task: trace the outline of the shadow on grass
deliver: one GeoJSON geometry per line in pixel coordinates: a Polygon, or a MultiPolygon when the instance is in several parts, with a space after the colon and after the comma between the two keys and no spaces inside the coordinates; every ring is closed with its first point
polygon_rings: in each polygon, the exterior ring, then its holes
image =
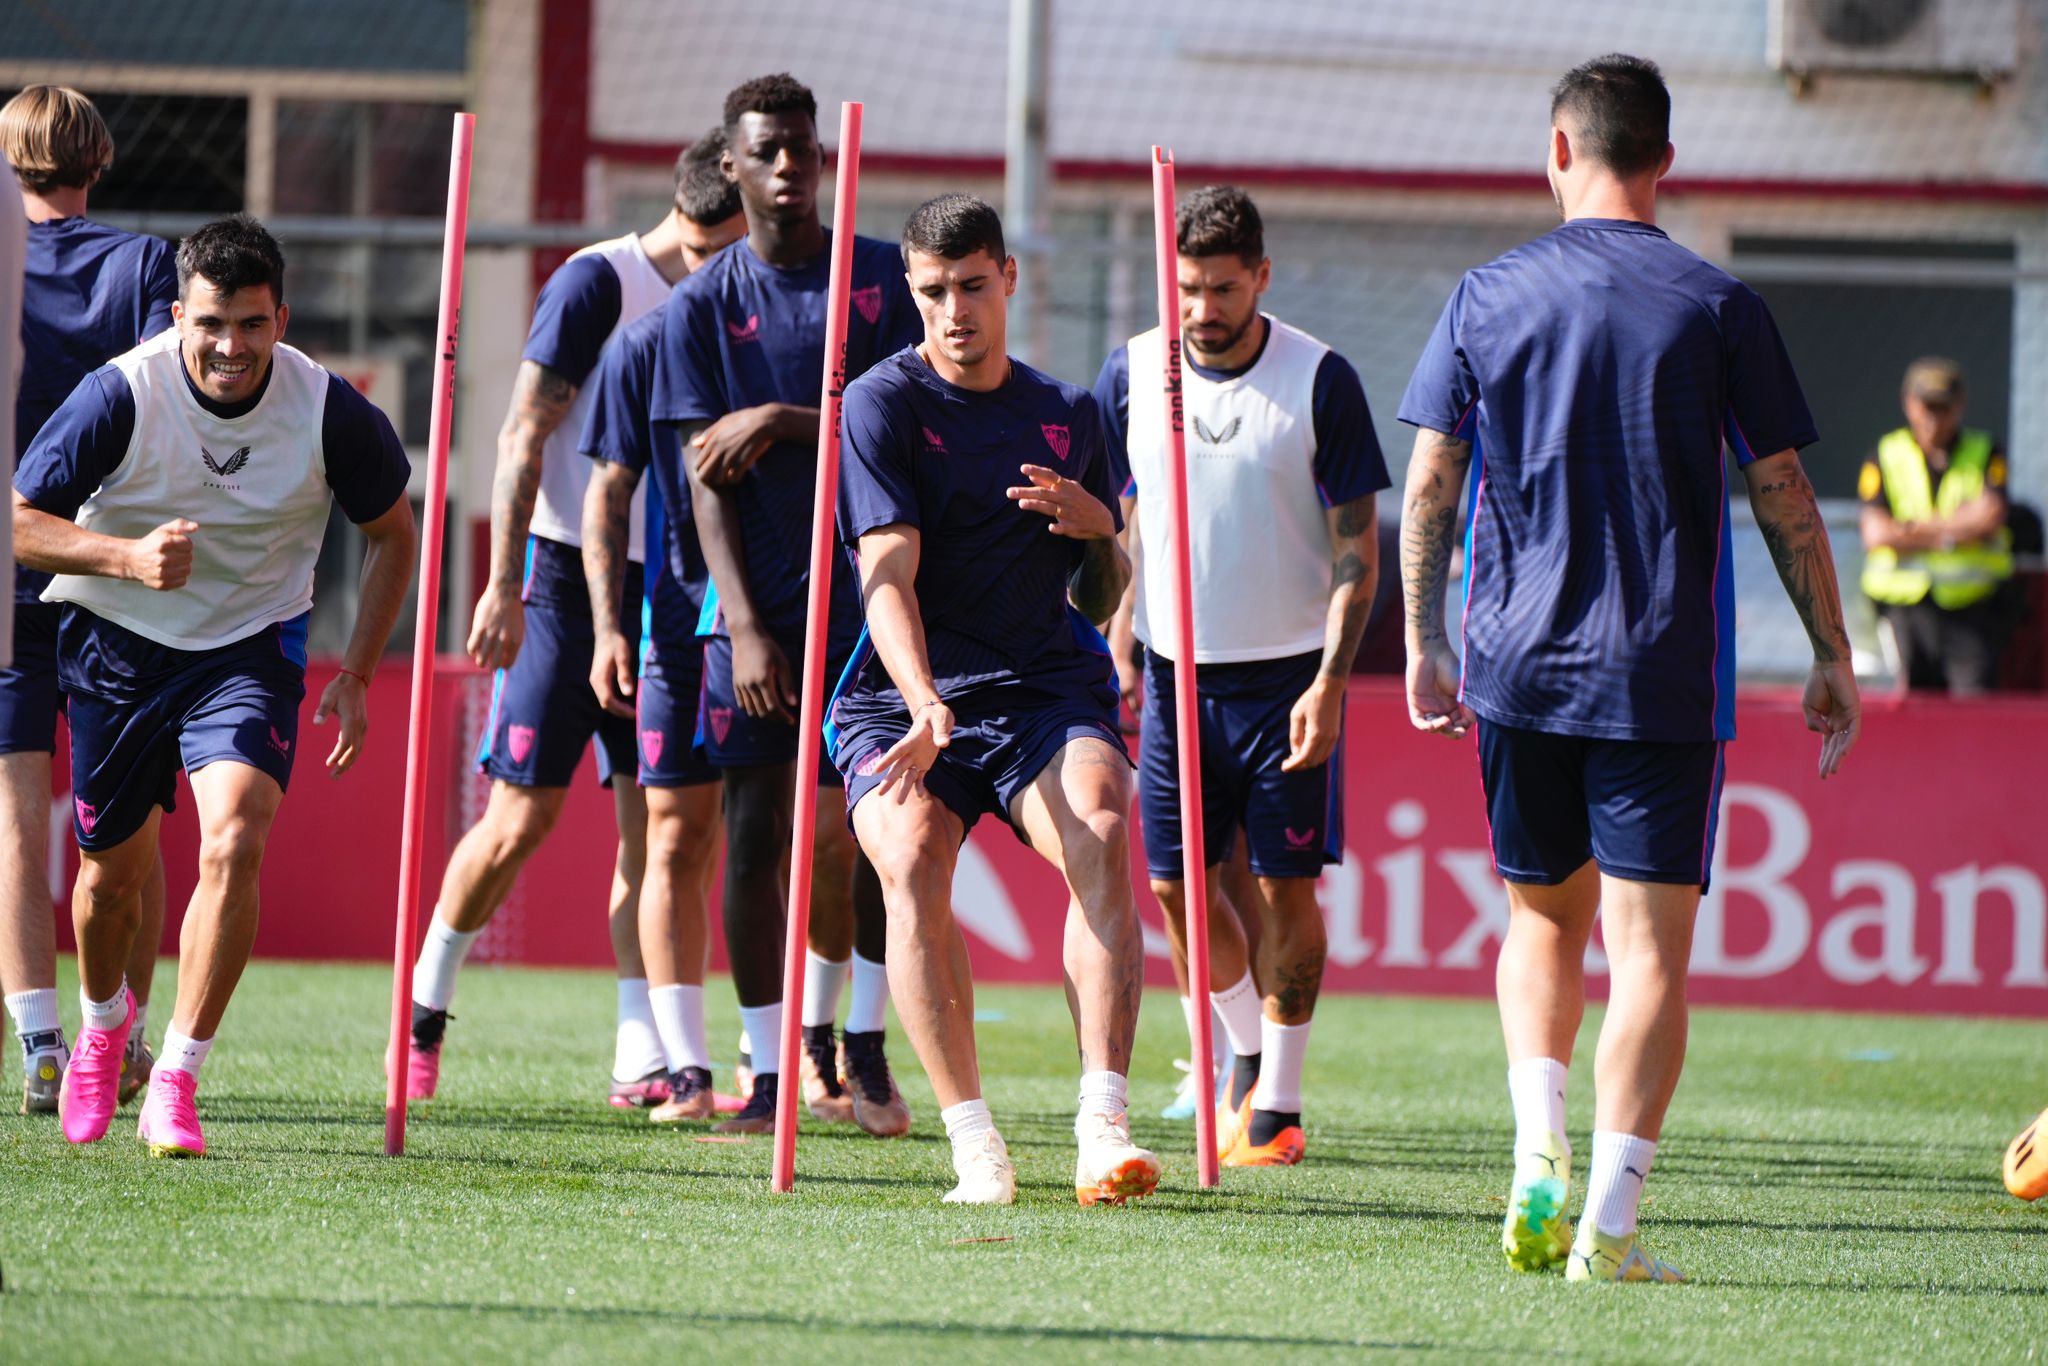
{"type": "Polygon", "coordinates": [[[1205,1346],[1301,1348],[1422,1352],[1452,1350],[1469,1353],[1480,1349],[1462,1344],[1229,1332],[1207,1333],[1174,1328],[1149,1329],[1132,1327],[885,1320],[820,1319],[801,1315],[742,1311],[711,1312],[668,1307],[657,1310],[507,1304],[476,1301],[379,1300],[358,1301],[298,1296],[214,1293],[185,1289],[174,1295],[132,1289],[122,1292],[130,1300],[214,1305],[221,1315],[237,1305],[292,1311],[453,1314],[578,1324],[646,1324],[666,1332],[680,1325],[720,1328],[786,1329],[810,1333],[832,1328],[863,1336],[877,1333],[931,1337],[970,1334],[976,1337],[1205,1346]]]}

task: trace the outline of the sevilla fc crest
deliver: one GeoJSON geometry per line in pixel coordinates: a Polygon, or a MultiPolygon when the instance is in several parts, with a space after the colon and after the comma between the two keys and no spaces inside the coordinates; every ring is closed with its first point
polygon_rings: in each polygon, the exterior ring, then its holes
{"type": "Polygon", "coordinates": [[[514,763],[523,763],[531,751],[535,736],[535,729],[530,726],[513,725],[508,728],[508,747],[510,756],[514,763]]]}
{"type": "Polygon", "coordinates": [[[881,289],[879,285],[852,290],[850,297],[853,306],[868,324],[873,325],[878,321],[881,308],[881,289]]]}
{"type": "Polygon", "coordinates": [[[716,742],[723,744],[729,735],[733,717],[732,709],[723,707],[713,707],[708,709],[708,717],[712,733],[716,742]]]}
{"type": "Polygon", "coordinates": [[[657,729],[644,729],[639,732],[643,756],[650,768],[659,765],[664,743],[663,733],[657,729]]]}
{"type": "Polygon", "coordinates": [[[1068,425],[1058,424],[1041,424],[1041,428],[1048,445],[1058,459],[1063,462],[1067,459],[1070,451],[1070,431],[1068,425]]]}

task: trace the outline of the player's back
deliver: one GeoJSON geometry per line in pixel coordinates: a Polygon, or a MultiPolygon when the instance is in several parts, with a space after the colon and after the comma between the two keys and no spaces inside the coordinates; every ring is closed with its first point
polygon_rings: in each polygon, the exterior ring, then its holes
{"type": "Polygon", "coordinates": [[[170,305],[177,293],[174,248],[161,239],[128,233],[80,216],[30,224],[24,276],[22,320],[23,368],[16,409],[16,450],[25,450],[35,433],[85,376],[171,324],[170,305]]]}
{"type": "Polygon", "coordinates": [[[1453,296],[1403,405],[1402,418],[1471,439],[1476,446],[1463,625],[1466,699],[1483,718],[1530,728],[1618,739],[1695,740],[1732,736],[1733,611],[1723,436],[1742,460],[1812,441],[1812,426],[1768,314],[1752,291],[1645,223],[1580,219],[1469,273],[1453,296]]]}

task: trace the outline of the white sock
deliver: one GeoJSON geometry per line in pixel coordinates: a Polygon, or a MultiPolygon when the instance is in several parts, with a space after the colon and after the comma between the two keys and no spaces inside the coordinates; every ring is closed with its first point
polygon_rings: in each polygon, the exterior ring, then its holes
{"type": "Polygon", "coordinates": [[[1233,1052],[1244,1057],[1261,1052],[1263,1004],[1251,974],[1248,970],[1238,983],[1224,991],[1211,993],[1212,1004],[1222,1019],[1233,1052]]]}
{"type": "Polygon", "coordinates": [[[676,984],[651,988],[648,994],[653,1018],[667,1070],[674,1072],[689,1066],[709,1068],[703,989],[702,985],[676,984]]]}
{"type": "Polygon", "coordinates": [[[967,1146],[995,1129],[991,1113],[985,1100],[976,1098],[942,1109],[941,1118],[951,1145],[957,1150],[967,1146]]]}
{"type": "Polygon", "coordinates": [[[802,1023],[806,1028],[832,1024],[836,1021],[840,999],[851,961],[835,961],[824,958],[806,948],[806,974],[803,998],[802,1023]]]}
{"type": "Polygon", "coordinates": [[[196,1040],[183,1033],[174,1022],[166,1031],[157,1059],[156,1066],[158,1070],[183,1071],[194,1077],[195,1081],[214,1043],[214,1039],[196,1040]]]}
{"type": "Polygon", "coordinates": [[[93,1000],[81,985],[80,996],[84,1027],[105,1031],[117,1029],[126,1020],[129,996],[124,978],[120,988],[109,1001],[99,1002],[93,1000]]]}
{"type": "Polygon", "coordinates": [[[1301,1096],[1302,1074],[1312,1021],[1290,1026],[1270,1020],[1261,1020],[1261,1067],[1253,1098],[1253,1108],[1278,1113],[1299,1113],[1302,1107],[1301,1096]]]}
{"type": "Polygon", "coordinates": [[[58,990],[53,987],[21,992],[5,996],[5,1007],[14,1024],[15,1032],[23,1038],[35,1034],[61,1030],[58,1008],[58,990]]]}
{"type": "MultiPolygon", "coordinates": [[[[1220,1074],[1227,1074],[1232,1064],[1233,1058],[1227,1030],[1220,1013],[1214,1009],[1212,995],[1211,1035],[1213,1067],[1220,1074]]],[[[1189,1058],[1193,1061],[1193,1050],[1196,1032],[1195,1009],[1193,998],[1183,994],[1179,999],[1190,1040],[1189,1058]]]]}
{"type": "Polygon", "coordinates": [[[626,1082],[636,1081],[652,1072],[665,1069],[663,1048],[651,1009],[648,982],[644,977],[617,979],[617,1018],[614,1061],[612,1074],[615,1081],[626,1082]]]}
{"type": "Polygon", "coordinates": [[[1568,1069],[1565,1063],[1547,1057],[1533,1057],[1512,1063],[1507,1070],[1508,1086],[1516,1130],[1516,1152],[1544,1143],[1547,1134],[1566,1139],[1566,1153],[1570,1152],[1565,1121],[1565,1097],[1568,1069]]]}
{"type": "Polygon", "coordinates": [[[1595,1130],[1592,1136],[1592,1154],[1585,1212],[1602,1234],[1612,1237],[1625,1237],[1636,1230],[1639,1200],[1657,1148],[1656,1142],[1616,1132],[1595,1130]]]}
{"type": "Polygon", "coordinates": [[[847,1033],[870,1033],[884,1030],[889,993],[886,964],[865,959],[856,949],[852,957],[851,976],[852,982],[845,1028],[847,1033]]]}
{"type": "Polygon", "coordinates": [[[148,1012],[148,1006],[146,1002],[137,1001],[135,1006],[136,1012],[131,1033],[132,1037],[144,1035],[148,1012]]]}
{"type": "Polygon", "coordinates": [[[1082,1131],[1083,1121],[1097,1114],[1121,1118],[1128,1110],[1128,1081],[1126,1075],[1107,1071],[1084,1073],[1080,1082],[1076,1128],[1077,1135],[1082,1131]]]}
{"type": "Polygon", "coordinates": [[[765,1006],[739,1008],[744,1032],[751,1041],[752,1068],[756,1076],[779,1074],[783,1003],[778,1002],[765,1006]]]}
{"type": "Polygon", "coordinates": [[[414,969],[412,987],[412,1001],[431,1010],[447,1010],[452,1002],[456,975],[472,946],[482,931],[464,933],[453,929],[436,916],[432,919],[414,969]]]}

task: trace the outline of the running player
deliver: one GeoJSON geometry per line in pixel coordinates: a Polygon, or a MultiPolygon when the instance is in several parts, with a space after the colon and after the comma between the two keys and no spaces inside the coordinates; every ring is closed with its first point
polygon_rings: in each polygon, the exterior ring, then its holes
{"type": "MultiPolygon", "coordinates": [[[[696,743],[724,776],[726,851],[723,904],[726,943],[756,1079],[745,1109],[719,1127],[728,1132],[766,1132],[773,1128],[781,1021],[782,944],[797,744],[796,691],[803,652],[831,235],[822,225],[815,200],[823,163],[812,92],[785,73],[750,80],[725,99],[726,174],[738,184],[748,219],[748,237],[677,289],[668,304],[653,386],[653,419],[681,429],[689,505],[712,583],[699,627],[707,637],[696,743]]],[[[831,1030],[848,966],[882,980],[886,918],[872,873],[837,815],[819,820],[802,1059],[806,1104],[821,1117],[850,1118],[831,1030]]],[[[916,320],[894,250],[870,239],[855,239],[844,373],[852,377],[916,336],[916,320]]],[[[900,1103],[884,1057],[879,997],[869,989],[867,1018],[849,1023],[843,1070],[886,1127],[895,1128],[900,1103]]],[[[841,565],[832,583],[827,676],[836,677],[859,632],[860,608],[851,570],[841,565]]],[[[828,766],[820,781],[838,785],[828,766]]]]}
{"type": "MultiPolygon", "coordinates": [[[[468,652],[479,667],[496,668],[491,713],[476,763],[493,778],[487,809],[450,855],[436,910],[415,966],[407,1093],[414,1100],[434,1095],[456,975],[471,948],[559,817],[570,781],[595,735],[599,780],[611,789],[620,833],[607,918],[618,974],[618,1010],[609,1101],[619,1107],[660,1105],[669,1095],[637,933],[647,808],[635,772],[635,743],[631,721],[607,716],[587,687],[595,630],[580,551],[582,504],[591,466],[575,449],[591,400],[583,388],[606,341],[620,327],[659,309],[674,283],[744,230],[735,205],[706,180],[723,148],[700,141],[678,158],[673,207],[656,227],[582,248],[551,276],[540,292],[500,441],[492,504],[491,576],[474,614],[468,652]]],[[[609,624],[639,616],[644,508],[635,503],[629,554],[632,562],[606,615],[609,624]]]]}
{"type": "MultiPolygon", "coordinates": [[[[16,452],[24,452],[49,416],[92,369],[169,328],[178,286],[172,246],[160,239],[121,232],[85,218],[90,189],[113,161],[114,143],[91,100],[69,88],[39,84],[25,89],[0,109],[0,145],[21,189],[29,225],[22,307],[22,367],[14,417],[16,452]]],[[[22,1113],[55,1113],[67,1050],[57,1010],[54,920],[47,881],[52,757],[59,706],[56,653],[59,606],[39,600],[50,576],[16,563],[12,665],[0,672],[0,988],[22,1047],[26,1072],[22,1113]]],[[[164,885],[160,858],[144,881],[128,981],[137,1003],[137,1019],[124,1055],[119,1099],[124,1105],[145,1086],[152,1060],[145,1038],[146,1014],[163,921],[164,885]]]]}
{"type": "Polygon", "coordinates": [[[386,417],[340,379],[285,344],[284,260],[273,237],[255,220],[240,216],[205,224],[179,247],[177,327],[90,374],[43,427],[15,473],[14,531],[21,560],[56,575],[44,598],[63,603],[58,658],[70,723],[75,825],[83,860],[73,902],[85,1023],[62,1088],[62,1126],[74,1144],[102,1138],[115,1109],[120,1063],[136,1014],[122,975],[136,931],[136,897],[156,860],[160,814],[174,805],[176,771],[188,772],[201,832],[197,886],[184,920],[176,1005],[137,1128],[153,1155],[201,1155],[206,1150],[193,1099],[200,1072],[255,937],[264,846],[290,777],[304,687],[306,630],[314,567],[333,502],[368,536],[357,618],[339,671],[323,692],[313,721],[340,721],[327,771],[338,778],[356,762],[365,739],[367,686],[406,597],[417,545],[405,454],[386,417]]]}
{"type": "Polygon", "coordinates": [[[903,228],[903,261],[924,322],[924,340],[884,360],[846,389],[839,533],[858,556],[869,622],[862,643],[833,700],[833,758],[846,779],[852,826],[879,870],[888,903],[891,991],[940,1102],[958,1179],[948,1202],[1006,1204],[1015,1201],[1015,1172],[981,1091],[967,950],[949,900],[959,845],[982,813],[1000,814],[1026,844],[1062,870],[1071,893],[1063,956],[1082,1063],[1075,1193],[1084,1206],[1149,1195],[1159,1178],[1158,1158],[1133,1144],[1127,1121],[1127,1079],[1142,976],[1142,939],[1129,878],[1130,763],[1118,728],[1114,669],[1094,624],[1109,620],[1130,577],[1094,398],[1010,359],[1005,352],[1007,302],[1017,281],[995,210],[977,198],[949,194],[919,206],[903,228]]]}
{"type": "Polygon", "coordinates": [[[1458,738],[1476,727],[1495,863],[1506,883],[1511,919],[1496,971],[1516,1129],[1516,1166],[1502,1242],[1514,1266],[1537,1270],[1567,1259],[1570,1279],[1673,1281],[1683,1276],[1637,1243],[1637,1204],[1683,1062],[1687,1025],[1685,979],[1696,907],[1711,870],[1725,742],[1733,738],[1735,627],[1724,440],[1747,483],[1752,510],[1815,652],[1804,700],[1808,728],[1822,733],[1820,776],[1834,773],[1859,734],[1860,712],[1829,541],[1796,452],[1817,434],[1782,342],[1762,301],[1741,283],[1672,242],[1655,225],[1657,182],[1670,166],[1669,93],[1654,63],[1615,53],[1573,69],[1554,87],[1547,171],[1564,226],[1468,273],[1450,297],[1398,413],[1419,429],[1406,483],[1401,545],[1411,718],[1419,729],[1458,738]],[[1610,965],[1610,996],[1595,1063],[1596,1113],[1588,1194],[1575,1245],[1565,1211],[1571,1160],[1563,1119],[1566,1072],[1584,1008],[1584,954],[1597,909],[1610,965]],[[1445,629],[1444,591],[1462,484],[1476,462],[1467,548],[1462,671],[1445,629]]]}
{"type": "MultiPolygon", "coordinates": [[[[1230,1089],[1217,1114],[1218,1154],[1227,1166],[1293,1165],[1306,1149],[1300,1114],[1302,1068],[1327,947],[1315,884],[1324,864],[1342,861],[1341,734],[1345,688],[1372,601],[1377,572],[1376,492],[1390,483],[1361,383],[1353,367],[1329,346],[1259,310],[1271,271],[1257,206],[1242,189],[1222,185],[1197,191],[1178,211],[1176,230],[1185,369],[1182,396],[1191,431],[1188,473],[1190,535],[1200,547],[1192,582],[1209,898],[1220,901],[1221,871],[1242,828],[1259,889],[1261,1004],[1243,934],[1228,909],[1211,916],[1211,987],[1237,1057],[1230,1089]]],[[[1155,327],[1111,354],[1096,385],[1114,463],[1128,461],[1142,532],[1133,628],[1147,649],[1139,786],[1148,869],[1180,965],[1186,957],[1174,672],[1173,525],[1165,496],[1167,455],[1160,332],[1155,327]]]]}

